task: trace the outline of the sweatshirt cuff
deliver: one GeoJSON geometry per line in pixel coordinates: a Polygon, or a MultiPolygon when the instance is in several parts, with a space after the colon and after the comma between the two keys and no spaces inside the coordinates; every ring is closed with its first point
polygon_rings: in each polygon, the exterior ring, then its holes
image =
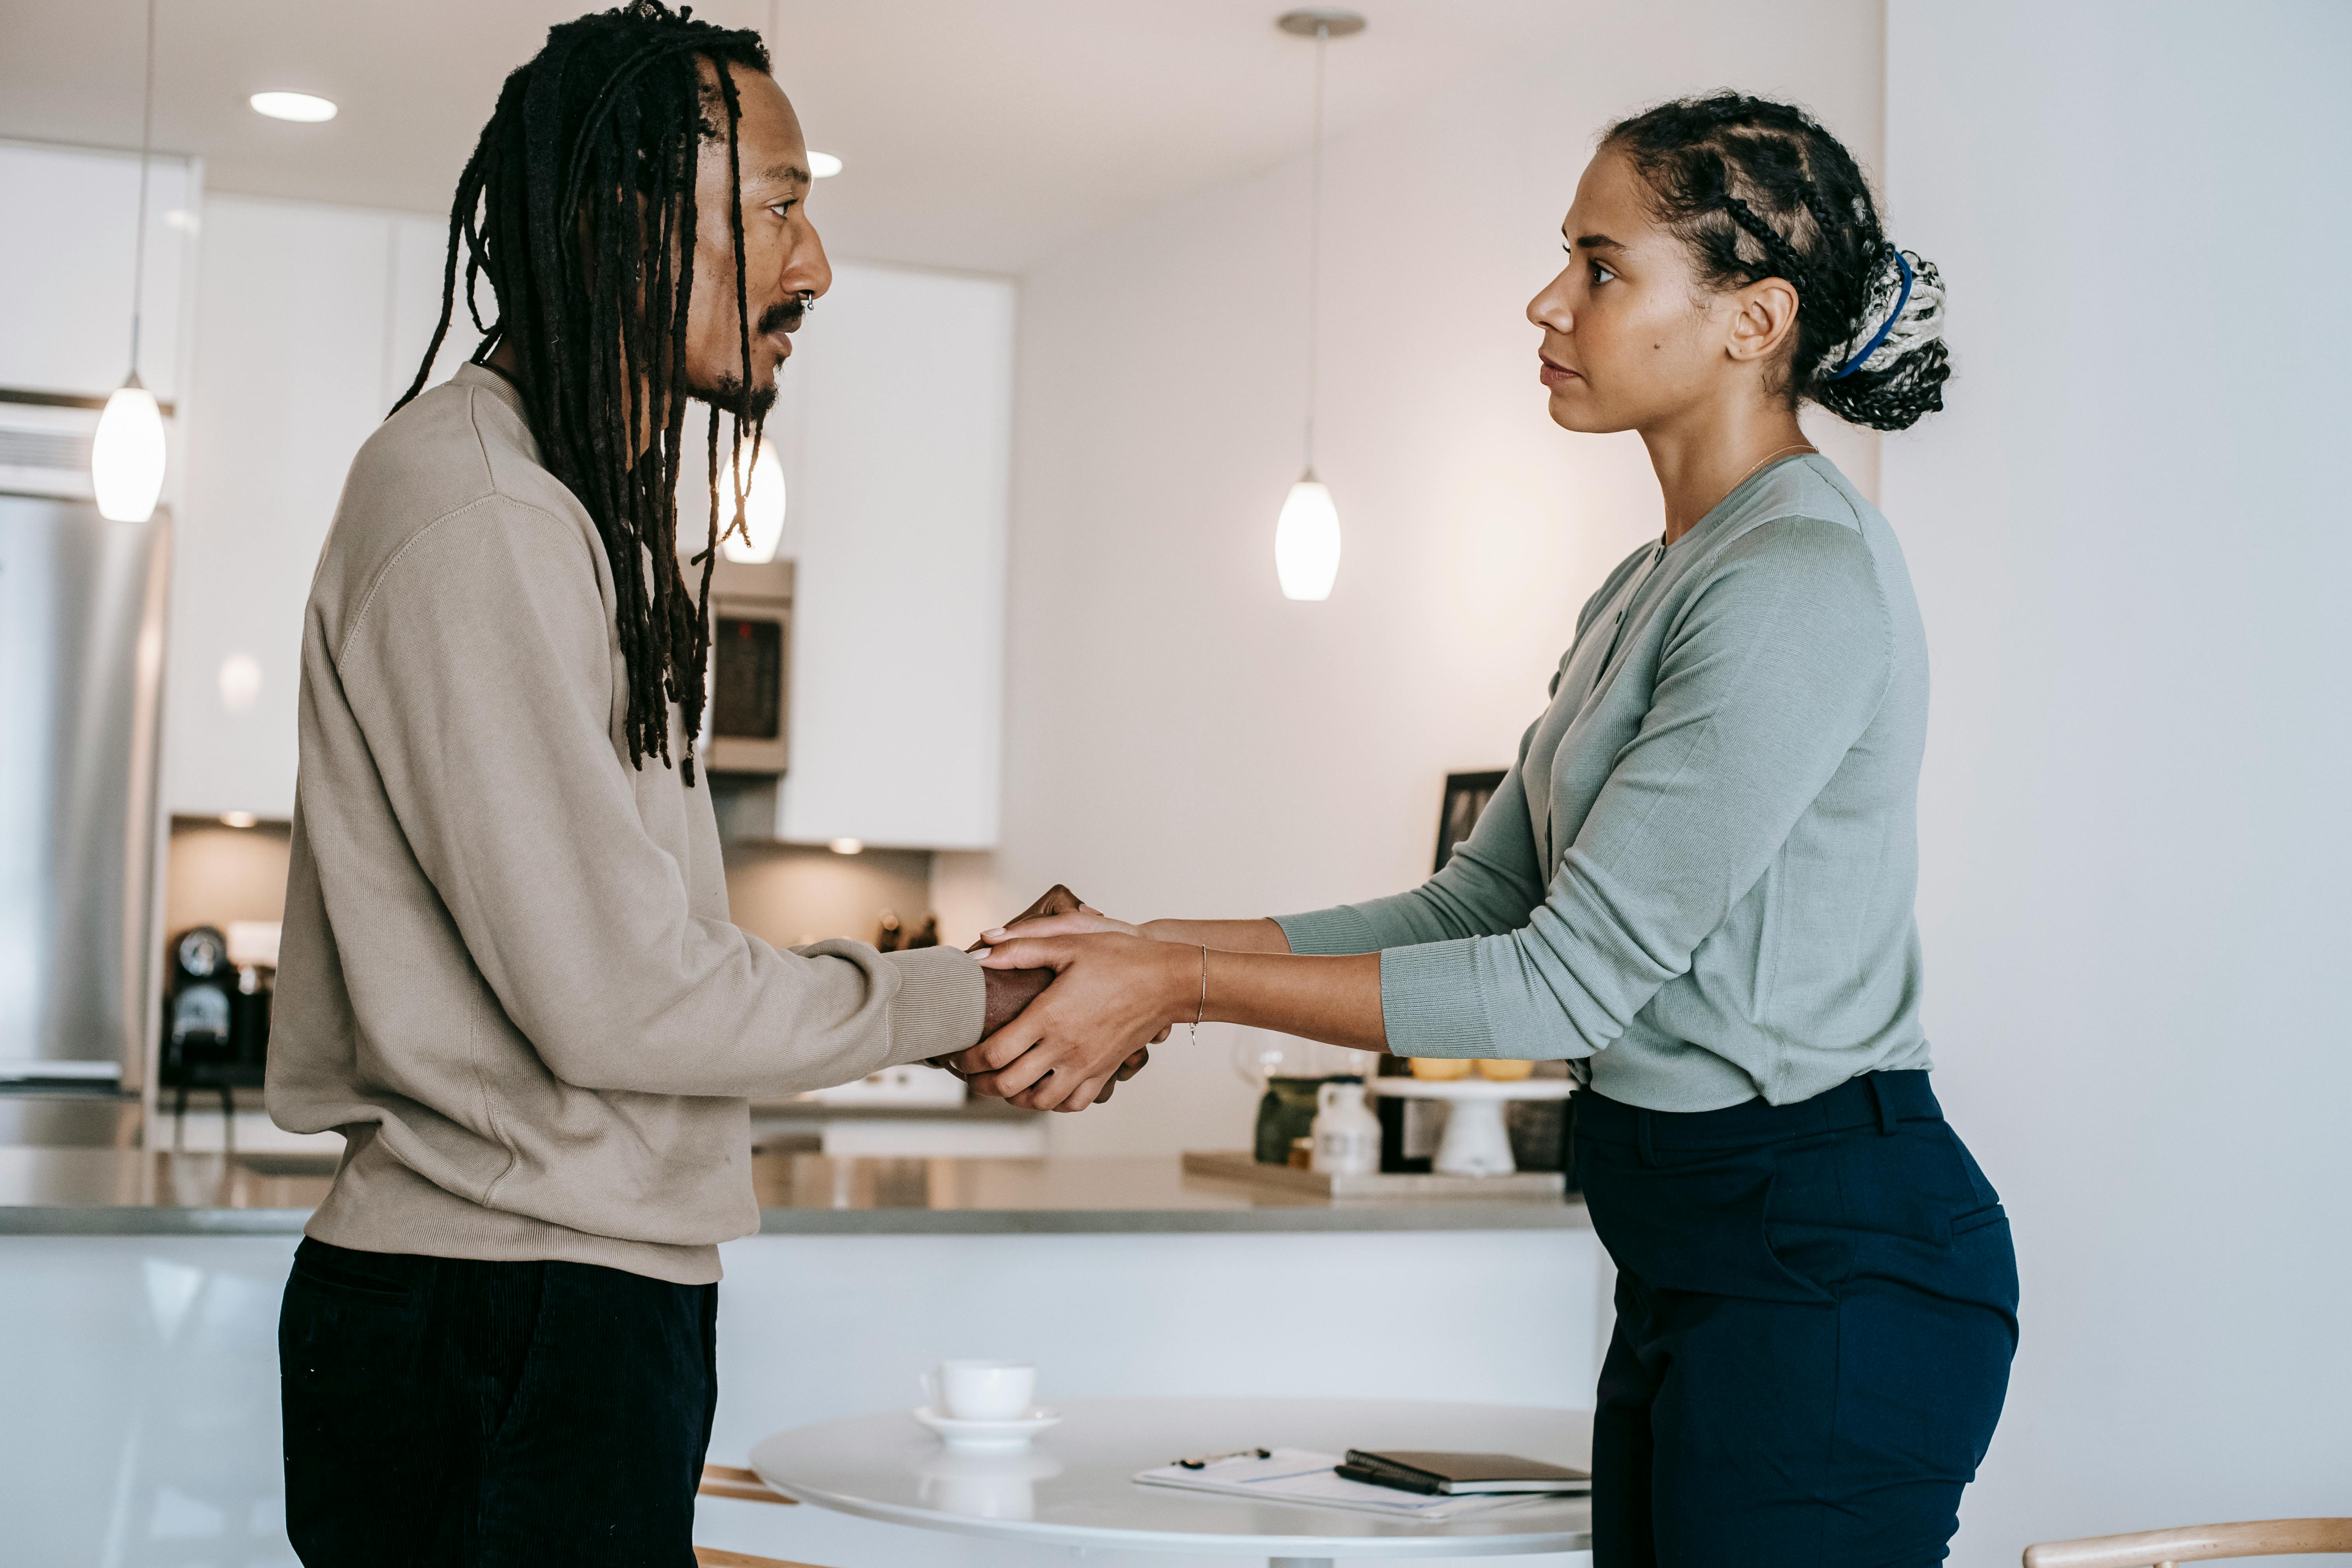
{"type": "Polygon", "coordinates": [[[1456,1058],[1496,1058],[1502,1054],[1494,1038],[1476,971],[1475,939],[1464,939],[1384,949],[1380,955],[1384,1031],[1391,1053],[1401,1057],[1456,1058]]]}
{"type": "Polygon", "coordinates": [[[878,955],[898,972],[901,984],[889,1003],[890,1065],[903,1065],[960,1051],[979,1042],[985,1012],[985,971],[974,956],[945,946],[891,952],[878,955]]]}
{"type": "Polygon", "coordinates": [[[1285,933],[1292,953],[1324,956],[1344,956],[1380,951],[1381,944],[1370,921],[1353,907],[1344,905],[1318,911],[1273,918],[1285,933]]]}

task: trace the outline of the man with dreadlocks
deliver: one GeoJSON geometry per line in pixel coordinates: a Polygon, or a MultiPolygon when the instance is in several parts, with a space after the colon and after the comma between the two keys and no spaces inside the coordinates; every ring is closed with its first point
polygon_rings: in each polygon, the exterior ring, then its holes
{"type": "Polygon", "coordinates": [[[483,335],[470,363],[428,392],[425,373],[355,460],[317,572],[303,629],[299,777],[268,1106],[281,1127],[344,1133],[345,1158],[297,1254],[280,1322],[289,1534],[307,1563],[688,1564],[694,1494],[713,1415],[716,1244],[756,1229],[747,1104],[961,1050],[1016,1014],[1044,976],[1007,981],[950,948],[884,954],[845,941],[781,952],[730,924],[713,811],[695,775],[719,498],[682,566],[673,511],[688,401],[703,402],[713,471],[747,471],[792,333],[831,276],[805,210],[807,152],[760,38],[640,1],[553,27],[543,50],[509,78],[457,190],[436,357],[460,295],[483,335]],[[720,414],[731,416],[732,463],[719,457],[720,414]],[[496,297],[493,321],[475,306],[478,279],[496,297]]]}

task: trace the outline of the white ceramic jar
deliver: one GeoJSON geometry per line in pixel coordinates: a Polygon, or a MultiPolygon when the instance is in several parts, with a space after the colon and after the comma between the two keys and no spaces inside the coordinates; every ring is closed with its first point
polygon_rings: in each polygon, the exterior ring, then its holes
{"type": "Polygon", "coordinates": [[[1366,1102],[1366,1088],[1360,1081],[1324,1083],[1318,1091],[1318,1114],[1313,1124],[1311,1170],[1329,1175],[1373,1174],[1379,1168],[1381,1139],[1381,1122],[1366,1102]]]}

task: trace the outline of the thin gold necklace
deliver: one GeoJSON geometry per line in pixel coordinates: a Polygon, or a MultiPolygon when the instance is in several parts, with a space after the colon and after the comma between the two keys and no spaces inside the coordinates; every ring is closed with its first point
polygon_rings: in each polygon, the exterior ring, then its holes
{"type": "MultiPolygon", "coordinates": [[[[1767,454],[1743,474],[1702,514],[1702,518],[1721,503],[1723,499],[1738,489],[1745,481],[1775,458],[1787,454],[1807,452],[1818,454],[1820,448],[1806,441],[1784,446],[1767,454]]],[[[1660,546],[1661,552],[1674,542],[1662,536],[1660,546]]]]}
{"type": "Polygon", "coordinates": [[[1807,440],[1799,443],[1790,444],[1767,454],[1742,475],[1725,493],[1729,494],[1768,464],[1779,457],[1791,453],[1809,452],[1818,454],[1818,448],[1807,440]]]}

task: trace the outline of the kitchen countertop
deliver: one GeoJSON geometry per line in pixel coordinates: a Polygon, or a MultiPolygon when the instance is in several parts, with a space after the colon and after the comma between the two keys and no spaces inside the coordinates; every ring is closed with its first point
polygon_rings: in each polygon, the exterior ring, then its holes
{"type": "MultiPolygon", "coordinates": [[[[1554,1229],[1588,1227],[1580,1199],[1334,1199],[1270,1191],[1186,1174],[1175,1155],[1124,1158],[896,1158],[761,1152],[752,1157],[763,1234],[947,1234],[1554,1229]]],[[[93,1148],[0,1147],[0,1236],[295,1235],[328,1188],[332,1166],[313,1155],[236,1156],[93,1148]]]]}

